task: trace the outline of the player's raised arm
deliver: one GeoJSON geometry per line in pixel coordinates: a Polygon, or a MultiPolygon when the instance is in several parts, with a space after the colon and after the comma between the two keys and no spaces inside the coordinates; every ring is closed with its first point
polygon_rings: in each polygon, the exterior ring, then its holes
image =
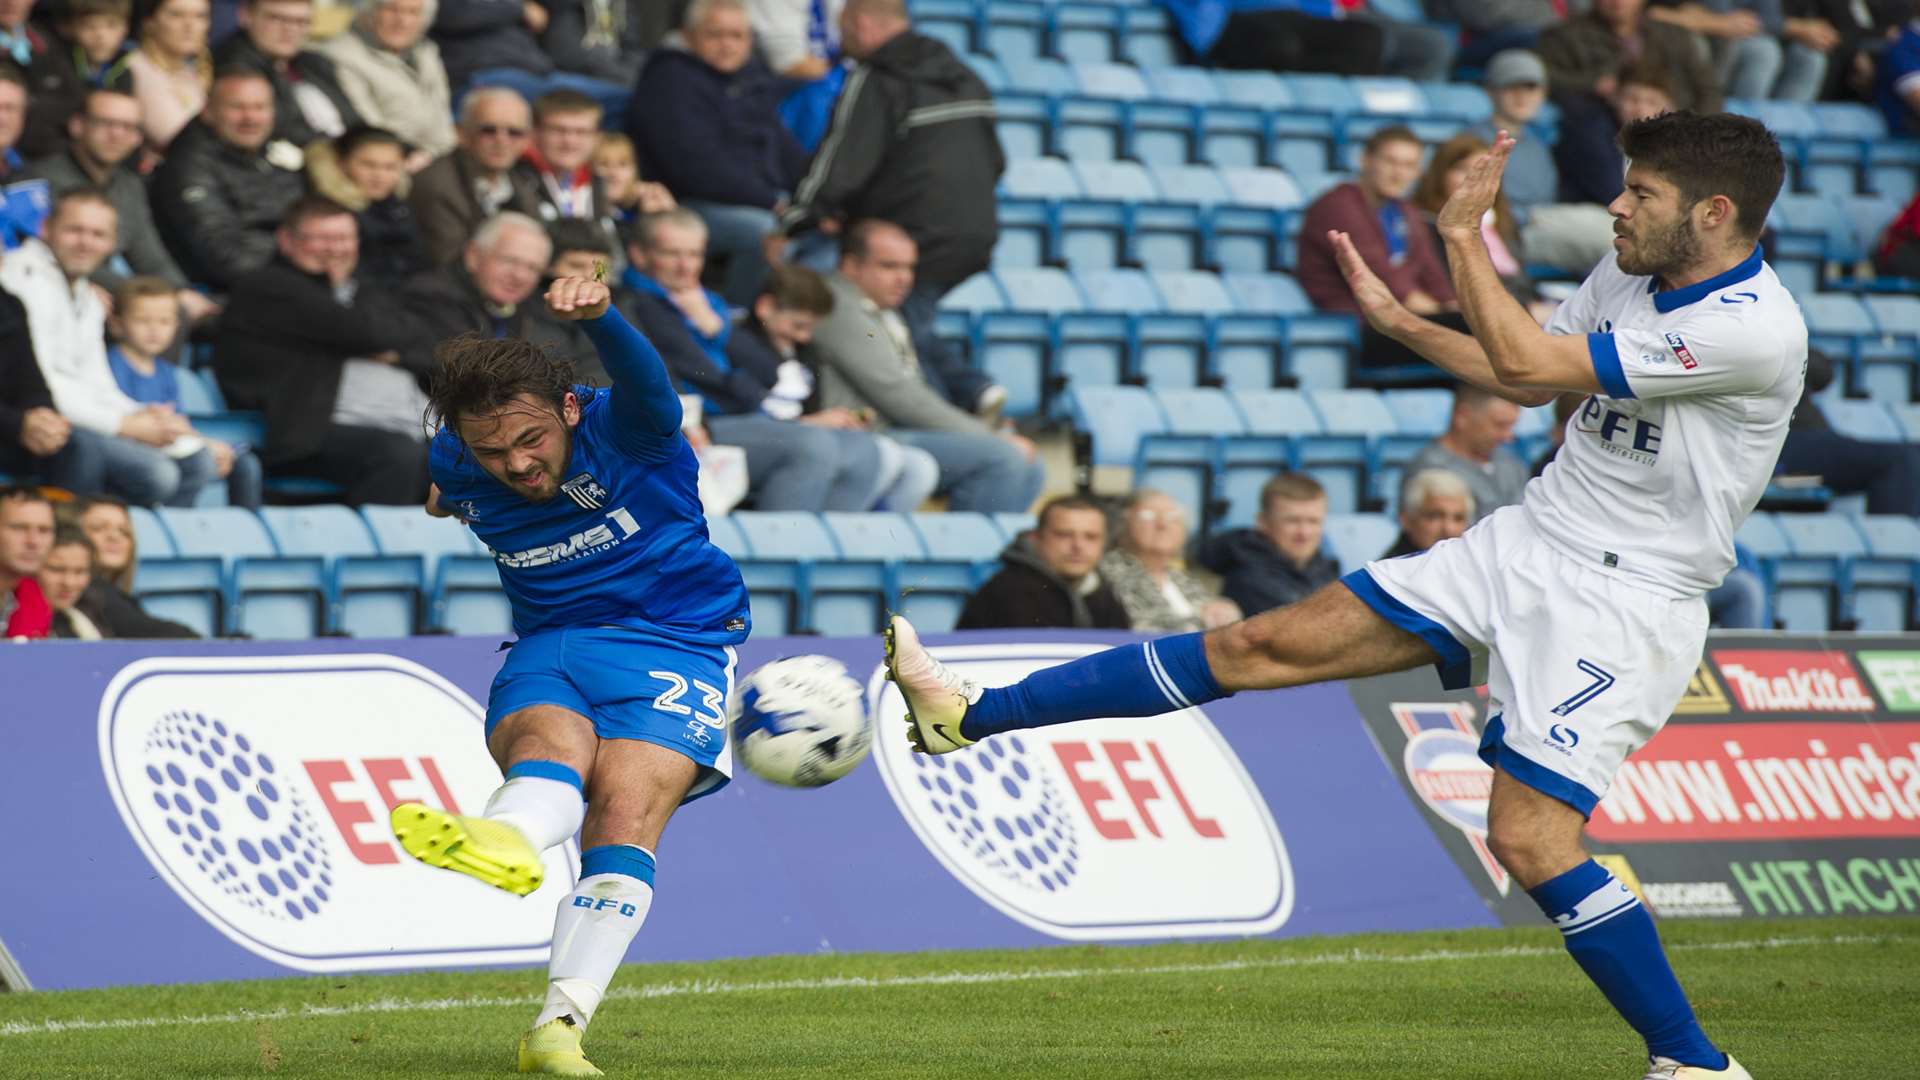
{"type": "Polygon", "coordinates": [[[615,387],[610,404],[618,420],[658,437],[678,432],[683,417],[679,398],[662,358],[652,344],[611,306],[611,291],[604,283],[581,277],[566,277],[555,280],[545,297],[549,312],[559,319],[581,321],[615,387]]]}
{"type": "Polygon", "coordinates": [[[1424,318],[1408,310],[1366,263],[1345,232],[1333,231],[1328,235],[1337,262],[1367,321],[1377,330],[1403,344],[1442,369],[1493,394],[1527,407],[1542,405],[1554,399],[1553,391],[1517,389],[1502,382],[1479,343],[1472,337],[1424,318]]]}
{"type": "Polygon", "coordinates": [[[1518,390],[1597,392],[1601,389],[1586,335],[1547,334],[1504,286],[1494,268],[1482,232],[1482,222],[1498,196],[1505,165],[1516,141],[1503,130],[1496,137],[1494,147],[1473,162],[1466,176],[1439,214],[1436,225],[1445,246],[1449,269],[1462,312],[1500,385],[1518,390]]]}

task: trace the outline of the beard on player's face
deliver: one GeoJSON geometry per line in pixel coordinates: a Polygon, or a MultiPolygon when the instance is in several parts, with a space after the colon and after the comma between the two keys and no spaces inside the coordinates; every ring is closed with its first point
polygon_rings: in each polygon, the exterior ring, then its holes
{"type": "Polygon", "coordinates": [[[1701,255],[1701,241],[1693,222],[1690,207],[1679,212],[1673,221],[1663,224],[1648,221],[1643,213],[1630,227],[1616,220],[1615,231],[1626,239],[1626,245],[1618,254],[1617,265],[1623,273],[1636,276],[1664,276],[1696,263],[1701,255]]]}
{"type": "Polygon", "coordinates": [[[543,502],[556,497],[571,455],[572,430],[564,411],[560,415],[523,400],[489,414],[478,415],[462,422],[461,428],[483,469],[517,495],[534,502],[543,502]]]}

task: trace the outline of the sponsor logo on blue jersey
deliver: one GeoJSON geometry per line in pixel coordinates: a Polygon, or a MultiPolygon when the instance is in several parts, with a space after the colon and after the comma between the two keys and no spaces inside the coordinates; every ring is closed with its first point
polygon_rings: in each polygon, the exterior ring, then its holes
{"type": "Polygon", "coordinates": [[[624,540],[638,534],[641,528],[623,506],[605,513],[611,524],[601,524],[571,535],[564,541],[516,552],[496,552],[496,559],[504,567],[525,568],[572,560],[610,550],[624,540]],[[620,531],[617,536],[613,530],[617,527],[620,531]]]}

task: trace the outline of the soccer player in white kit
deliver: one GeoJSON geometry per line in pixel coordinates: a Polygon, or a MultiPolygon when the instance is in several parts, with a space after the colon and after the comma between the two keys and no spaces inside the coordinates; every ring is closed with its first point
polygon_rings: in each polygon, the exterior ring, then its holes
{"type": "Polygon", "coordinates": [[[1529,407],[1571,391],[1588,395],[1566,427],[1563,449],[1522,499],[1424,553],[1371,563],[1298,603],[1216,630],[1121,647],[1037,672],[1011,687],[981,689],[942,667],[898,616],[887,629],[887,665],[908,706],[909,737],[919,751],[943,754],[1007,730],[1099,717],[1153,715],[1243,691],[1353,678],[1434,664],[1448,688],[1487,684],[1490,705],[1480,753],[1494,770],[1487,841],[1495,854],[1560,929],[1571,955],[1648,1045],[1650,1080],[1750,1077],[1701,1030],[1639,899],[1581,849],[1583,826],[1623,759],[1657,733],[1683,694],[1702,653],[1709,620],[1704,596],[1734,564],[1733,536],[1771,477],[1804,376],[1808,338],[1800,311],[1755,244],[1785,173],[1779,145],[1763,125],[1742,116],[1678,113],[1628,124],[1619,137],[1628,162],[1624,192],[1611,204],[1616,246],[1543,331],[1501,285],[1481,236],[1514,141],[1503,134],[1470,171],[1437,220],[1471,337],[1410,314],[1366,266],[1343,233],[1330,238],[1369,323],[1465,381],[1529,407]]]}

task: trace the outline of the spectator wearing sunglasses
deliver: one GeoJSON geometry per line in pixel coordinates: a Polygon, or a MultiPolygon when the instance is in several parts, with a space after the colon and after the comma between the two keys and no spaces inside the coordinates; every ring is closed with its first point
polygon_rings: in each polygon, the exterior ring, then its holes
{"type": "Polygon", "coordinates": [[[445,265],[460,256],[482,222],[505,209],[539,217],[542,198],[530,179],[511,170],[528,148],[532,121],[531,110],[526,100],[513,90],[495,87],[473,91],[462,101],[455,148],[418,173],[408,200],[418,218],[430,265],[445,265]]]}

